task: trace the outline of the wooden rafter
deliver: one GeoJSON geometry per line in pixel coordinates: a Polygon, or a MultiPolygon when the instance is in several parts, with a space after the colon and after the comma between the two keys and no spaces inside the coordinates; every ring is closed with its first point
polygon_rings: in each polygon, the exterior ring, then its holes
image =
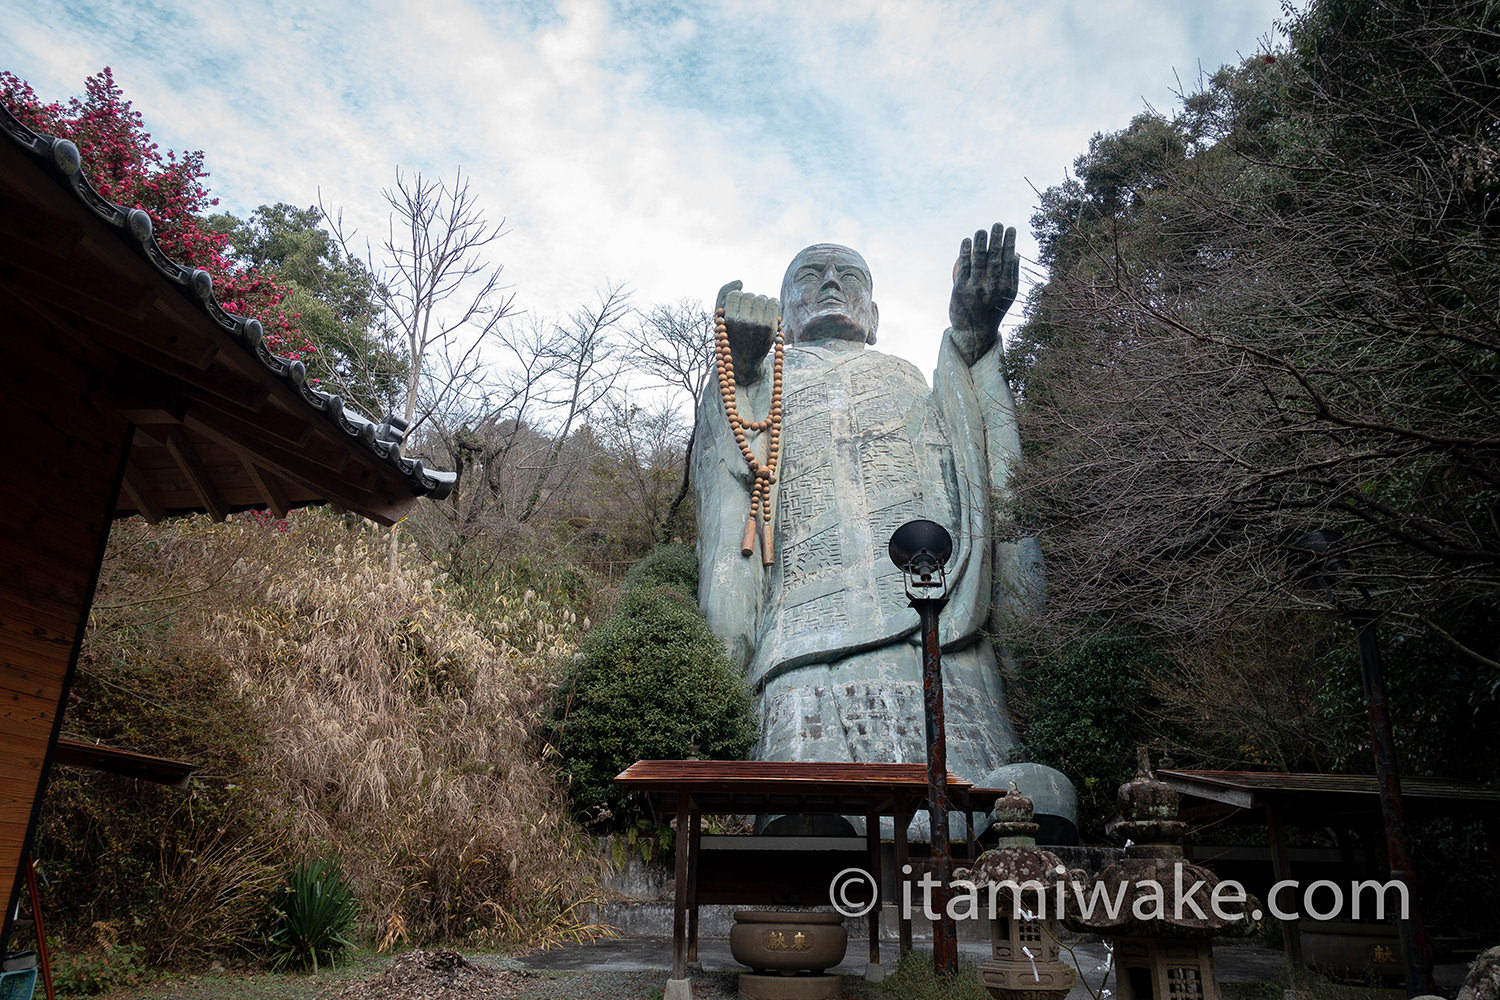
{"type": "Polygon", "coordinates": [[[158,524],[166,514],[151,488],[139,478],[131,468],[127,467],[122,482],[122,490],[133,507],[151,524],[158,524]]]}
{"type": "Polygon", "coordinates": [[[230,509],[216,488],[193,447],[181,430],[174,426],[167,430],[164,436],[167,449],[183,473],[193,490],[215,521],[221,522],[227,518],[230,509]]]}
{"type": "Polygon", "coordinates": [[[241,451],[241,461],[254,487],[264,499],[268,508],[279,518],[285,518],[290,510],[287,497],[279,482],[273,475],[260,469],[249,456],[241,451]]]}

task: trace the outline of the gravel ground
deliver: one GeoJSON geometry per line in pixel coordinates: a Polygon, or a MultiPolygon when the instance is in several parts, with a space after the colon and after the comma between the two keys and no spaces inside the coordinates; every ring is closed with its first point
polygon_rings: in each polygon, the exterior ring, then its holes
{"type": "MultiPolygon", "coordinates": [[[[377,996],[391,1000],[656,1000],[660,998],[670,963],[670,941],[636,939],[611,941],[512,958],[493,955],[475,955],[466,960],[453,952],[414,952],[400,957],[378,975],[347,986],[328,1000],[352,1000],[357,997],[377,996]]],[[[1282,994],[1286,963],[1280,952],[1245,942],[1216,948],[1219,977],[1233,1000],[1258,1000],[1282,994]]],[[[690,973],[694,1000],[738,1000],[737,967],[728,955],[727,942],[705,941],[701,954],[703,969],[690,973]]],[[[863,948],[850,948],[855,954],[836,970],[843,974],[844,1000],[878,1000],[880,989],[863,981],[863,948]]],[[[1099,974],[1105,951],[1097,940],[1076,944],[1074,956],[1093,983],[1099,974]]],[[[1444,966],[1441,979],[1455,986],[1462,979],[1463,966],[1444,966]]],[[[983,945],[965,941],[964,958],[971,962],[985,957],[983,945]]],[[[1068,1000],[1090,1000],[1082,983],[1072,991],[1068,1000]]]]}
{"type": "MultiPolygon", "coordinates": [[[[351,1000],[375,996],[384,1000],[659,1000],[670,966],[670,941],[654,939],[624,939],[512,957],[489,954],[463,956],[451,951],[415,951],[393,958],[363,954],[336,969],[316,974],[239,973],[165,978],[119,991],[99,1000],[351,1000]]],[[[1227,1000],[1282,1000],[1286,963],[1278,951],[1247,943],[1215,947],[1216,963],[1227,1000]]],[[[725,941],[705,940],[700,953],[704,970],[691,973],[695,1000],[737,1000],[736,970],[725,941]]],[[[862,947],[850,947],[855,954],[842,967],[845,1000],[879,1000],[880,991],[863,981],[862,947]]],[[[1079,942],[1075,956],[1094,983],[1104,954],[1098,942],[1079,942]]],[[[1467,971],[1465,965],[1445,965],[1436,970],[1441,991],[1451,997],[1467,971]]],[[[1341,988],[1340,1000],[1400,1000],[1399,993],[1341,988]]],[[[982,948],[965,941],[964,957],[970,961],[983,957],[982,948]]],[[[1068,1000],[1090,1000],[1080,984],[1068,1000]]]]}
{"type": "MultiPolygon", "coordinates": [[[[362,1000],[367,997],[380,997],[384,1000],[653,1000],[660,997],[666,979],[662,971],[623,971],[601,970],[566,972],[544,972],[518,967],[517,961],[477,955],[471,962],[453,951],[418,951],[403,954],[377,975],[343,985],[339,990],[324,995],[330,1000],[362,1000]]],[[[728,972],[696,972],[691,976],[694,1000],[738,1000],[737,973],[728,972]]],[[[847,979],[844,996],[850,1000],[868,1000],[873,996],[860,981],[847,979]]]]}
{"type": "Polygon", "coordinates": [[[396,1000],[517,1000],[539,975],[530,972],[496,968],[467,961],[457,951],[445,950],[433,951],[415,950],[395,958],[382,972],[370,978],[350,983],[332,995],[340,1000],[362,1000],[367,997],[381,997],[396,1000]]]}
{"type": "MultiPolygon", "coordinates": [[[[525,1000],[652,1000],[661,996],[665,977],[660,973],[599,972],[570,974],[555,980],[536,984],[531,991],[517,995],[525,1000]]],[[[732,973],[700,973],[692,976],[692,994],[695,1000],[738,1000],[737,975],[732,973]]],[[[862,981],[845,979],[843,997],[847,1000],[870,1000],[877,996],[862,981]]]]}

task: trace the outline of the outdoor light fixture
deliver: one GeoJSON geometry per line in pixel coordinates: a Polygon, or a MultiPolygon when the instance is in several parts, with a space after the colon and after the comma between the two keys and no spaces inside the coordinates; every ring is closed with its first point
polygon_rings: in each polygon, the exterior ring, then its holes
{"type": "MultiPolygon", "coordinates": [[[[1308,533],[1291,545],[1290,561],[1303,582],[1322,591],[1333,607],[1355,627],[1361,672],[1391,875],[1407,885],[1410,905],[1405,918],[1398,920],[1408,997],[1431,994],[1435,991],[1432,975],[1433,954],[1422,920],[1417,878],[1405,825],[1392,726],[1380,662],[1376,623],[1380,615],[1370,607],[1370,596],[1365,587],[1349,579],[1349,565],[1339,554],[1343,539],[1337,532],[1325,529],[1308,533]]],[[[1289,946],[1295,932],[1284,924],[1289,946]]]]}
{"type": "Polygon", "coordinates": [[[934,910],[940,915],[933,925],[934,969],[942,976],[953,976],[957,967],[957,934],[955,918],[948,911],[948,884],[952,874],[952,859],[948,836],[949,793],[947,783],[946,744],[938,615],[948,601],[944,568],[954,549],[949,531],[931,520],[914,520],[901,525],[891,537],[888,550],[892,562],[902,571],[910,606],[918,612],[921,623],[925,726],[927,741],[929,824],[937,887],[934,893],[934,910]]]}
{"type": "Polygon", "coordinates": [[[1349,578],[1350,564],[1338,553],[1343,540],[1337,531],[1324,529],[1308,533],[1291,545],[1290,561],[1298,572],[1299,578],[1308,586],[1322,591],[1336,610],[1347,613],[1362,608],[1369,603],[1369,594],[1362,585],[1352,584],[1349,578]]]}
{"type": "Polygon", "coordinates": [[[911,598],[938,596],[918,594],[922,590],[945,590],[946,581],[944,568],[952,553],[953,545],[951,535],[941,525],[929,520],[913,520],[900,526],[890,539],[888,550],[892,562],[904,573],[907,596],[911,598]]]}

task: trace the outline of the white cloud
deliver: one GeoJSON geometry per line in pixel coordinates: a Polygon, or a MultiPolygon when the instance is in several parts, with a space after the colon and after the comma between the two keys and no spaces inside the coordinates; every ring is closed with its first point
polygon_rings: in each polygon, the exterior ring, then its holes
{"type": "Polygon", "coordinates": [[[449,176],[461,164],[493,218],[505,217],[511,234],[497,246],[522,306],[545,313],[564,313],[608,281],[629,282],[640,304],[711,296],[722,282],[738,276],[750,289],[774,294],[787,259],[805,244],[826,239],[854,244],[871,262],[882,312],[881,346],[930,368],[946,313],[949,271],[961,236],[998,219],[1019,228],[1027,252],[1033,191],[1057,181],[1093,132],[1120,128],[1147,102],[1169,108],[1174,66],[1185,78],[1252,50],[1278,10],[1277,0],[1053,5],[872,0],[835,5],[732,0],[680,8],[599,0],[563,0],[555,9],[454,0],[323,5],[111,2],[21,5],[1,0],[0,62],[52,98],[79,92],[85,76],[109,64],[163,146],[205,149],[213,190],[236,212],[276,200],[308,205],[321,195],[374,241],[384,234],[382,189],[397,167],[449,176]]]}

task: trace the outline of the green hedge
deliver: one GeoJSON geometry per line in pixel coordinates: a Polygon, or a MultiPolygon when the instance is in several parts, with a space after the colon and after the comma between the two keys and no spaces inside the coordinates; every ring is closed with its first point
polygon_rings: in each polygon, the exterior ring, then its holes
{"type": "Polygon", "coordinates": [[[660,586],[674,587],[696,600],[699,580],[697,556],[693,548],[681,543],[672,542],[658,545],[634,565],[624,578],[624,587],[628,590],[640,590],[660,586]]]}
{"type": "Polygon", "coordinates": [[[670,586],[628,591],[612,616],[587,636],[582,657],[558,693],[554,708],[554,736],[576,811],[585,821],[618,830],[641,816],[643,809],[614,786],[613,777],[639,759],[683,759],[694,743],[705,759],[744,759],[758,735],[748,687],[688,595],[670,586]]]}

